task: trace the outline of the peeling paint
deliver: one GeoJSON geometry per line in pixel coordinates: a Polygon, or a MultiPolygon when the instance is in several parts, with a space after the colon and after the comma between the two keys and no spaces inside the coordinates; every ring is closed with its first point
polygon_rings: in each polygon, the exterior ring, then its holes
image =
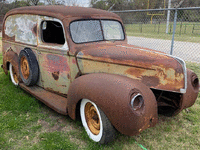
{"type": "Polygon", "coordinates": [[[184,70],[177,60],[169,56],[161,54],[162,53],[157,53],[151,50],[142,50],[133,46],[126,47],[112,46],[107,46],[107,49],[103,46],[97,49],[91,50],[83,50],[79,52],[77,56],[80,69],[83,73],[106,73],[117,74],[129,77],[133,79],[137,79],[146,85],[151,88],[176,92],[180,92],[180,90],[185,88],[185,81],[184,70]],[[179,69],[179,72],[175,71],[179,69]]]}
{"type": "MultiPolygon", "coordinates": [[[[63,45],[61,44],[62,45],[56,44],[46,44],[42,41],[42,37],[39,37],[38,40],[38,45],[43,48],[48,48],[62,50],[69,50],[68,44],[66,40],[65,39],[65,43],[63,45]]],[[[39,16],[38,19],[39,24],[43,21],[52,21],[59,22],[62,26],[63,29],[64,29],[63,23],[58,19],[56,18],[44,16],[39,16]]],[[[64,37],[66,37],[65,32],[65,30],[63,30],[64,35],[64,37]]],[[[40,35],[41,34],[41,30],[39,30],[40,35]]]]}
{"type": "Polygon", "coordinates": [[[48,67],[47,71],[50,72],[55,72],[59,71],[61,72],[65,71],[69,72],[70,71],[70,67],[69,67],[67,59],[65,57],[57,55],[47,54],[46,57],[46,62],[48,66],[48,67]]]}
{"type": "Polygon", "coordinates": [[[36,28],[37,24],[37,16],[33,15],[28,15],[22,14],[24,15],[14,15],[10,16],[6,19],[5,26],[5,34],[10,37],[10,38],[15,37],[15,41],[18,42],[25,43],[33,45],[37,45],[37,36],[34,30],[36,28]]]}
{"type": "Polygon", "coordinates": [[[59,71],[55,72],[52,73],[53,78],[57,81],[59,78],[59,71]]]}

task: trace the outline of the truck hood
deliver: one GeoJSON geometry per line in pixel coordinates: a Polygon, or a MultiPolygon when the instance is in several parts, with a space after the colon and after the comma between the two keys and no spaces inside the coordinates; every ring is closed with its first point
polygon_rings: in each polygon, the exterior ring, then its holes
{"type": "Polygon", "coordinates": [[[187,87],[186,86],[186,71],[185,62],[178,58],[168,55],[164,53],[145,48],[142,48],[131,45],[125,44],[126,45],[102,46],[94,49],[90,48],[86,50],[81,50],[77,55],[78,64],[81,72],[84,73],[94,73],[98,72],[107,73],[118,74],[139,80],[151,88],[160,89],[170,91],[185,93],[187,87]]]}

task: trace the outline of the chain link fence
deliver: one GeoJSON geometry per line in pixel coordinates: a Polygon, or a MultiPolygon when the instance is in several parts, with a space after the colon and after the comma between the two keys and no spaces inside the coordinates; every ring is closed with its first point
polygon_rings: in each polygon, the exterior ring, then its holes
{"type": "Polygon", "coordinates": [[[200,63],[200,7],[194,7],[190,8],[157,9],[139,10],[134,10],[116,11],[112,11],[118,14],[122,19],[125,26],[126,32],[128,36],[128,40],[129,44],[131,44],[160,51],[179,57],[187,61],[195,62],[200,63]]]}

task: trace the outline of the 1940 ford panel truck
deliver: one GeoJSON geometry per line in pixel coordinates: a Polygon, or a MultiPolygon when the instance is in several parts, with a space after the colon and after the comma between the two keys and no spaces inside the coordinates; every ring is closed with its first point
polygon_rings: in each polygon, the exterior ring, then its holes
{"type": "Polygon", "coordinates": [[[197,97],[199,89],[199,79],[195,73],[186,69],[185,63],[182,59],[160,52],[127,44],[127,40],[122,21],[118,15],[106,11],[89,8],[58,6],[35,6],[33,7],[24,7],[11,10],[5,15],[3,26],[3,63],[2,67],[7,75],[10,71],[11,80],[14,85],[19,86],[59,113],[70,116],[74,120],[79,116],[88,135],[93,141],[103,144],[110,142],[114,139],[116,131],[129,136],[136,135],[147,128],[155,126],[158,120],[158,113],[169,116],[176,115],[182,110],[193,105],[197,97]]]}

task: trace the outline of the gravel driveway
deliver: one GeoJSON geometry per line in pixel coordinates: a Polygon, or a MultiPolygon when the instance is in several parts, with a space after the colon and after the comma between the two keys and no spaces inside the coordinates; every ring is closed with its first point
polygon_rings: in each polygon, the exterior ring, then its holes
{"type": "MultiPolygon", "coordinates": [[[[185,60],[185,61],[189,61],[196,62],[200,63],[200,45],[199,43],[183,42],[176,41],[175,40],[174,45],[173,55],[181,58],[185,60]]],[[[160,39],[146,38],[138,37],[128,36],[128,43],[134,45],[135,45],[152,49],[164,52],[170,54],[171,46],[171,40],[164,40],[160,39]]]]}

